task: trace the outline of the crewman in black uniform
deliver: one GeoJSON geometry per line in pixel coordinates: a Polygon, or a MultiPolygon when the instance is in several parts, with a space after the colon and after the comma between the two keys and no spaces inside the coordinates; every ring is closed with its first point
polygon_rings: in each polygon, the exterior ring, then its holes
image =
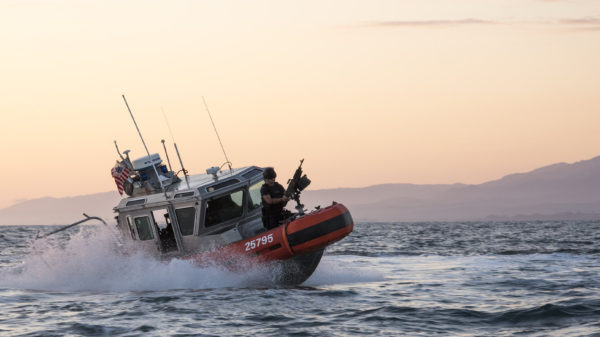
{"type": "Polygon", "coordinates": [[[271,167],[266,167],[263,173],[265,184],[262,185],[261,190],[262,202],[263,208],[262,212],[263,216],[263,223],[266,229],[271,229],[277,227],[282,219],[283,221],[283,209],[289,199],[288,197],[284,195],[285,191],[284,187],[275,181],[276,175],[275,170],[271,167]]]}

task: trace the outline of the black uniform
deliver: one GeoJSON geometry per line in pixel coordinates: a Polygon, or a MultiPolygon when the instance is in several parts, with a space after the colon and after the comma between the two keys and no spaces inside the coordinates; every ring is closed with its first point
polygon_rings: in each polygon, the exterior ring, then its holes
{"type": "Polygon", "coordinates": [[[283,218],[283,208],[285,203],[270,204],[266,204],[262,196],[268,195],[272,198],[282,198],[285,192],[284,188],[280,183],[275,182],[273,186],[266,185],[266,183],[262,185],[261,190],[261,196],[263,208],[262,210],[263,218],[263,223],[267,229],[271,229],[277,227],[279,223],[283,218]]]}

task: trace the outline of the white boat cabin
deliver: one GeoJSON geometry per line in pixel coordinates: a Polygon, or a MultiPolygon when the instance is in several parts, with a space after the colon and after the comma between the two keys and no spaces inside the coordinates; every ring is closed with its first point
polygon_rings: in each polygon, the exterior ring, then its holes
{"type": "Polygon", "coordinates": [[[130,197],[122,199],[114,209],[119,228],[123,236],[142,249],[153,254],[170,257],[209,250],[252,236],[264,231],[261,217],[262,213],[260,189],[263,183],[262,168],[254,166],[221,171],[217,167],[207,170],[207,174],[194,175],[180,179],[162,165],[158,155],[153,155],[132,162],[136,175],[128,182],[133,185],[128,193],[130,197]],[[145,158],[151,161],[144,162],[145,158]]]}

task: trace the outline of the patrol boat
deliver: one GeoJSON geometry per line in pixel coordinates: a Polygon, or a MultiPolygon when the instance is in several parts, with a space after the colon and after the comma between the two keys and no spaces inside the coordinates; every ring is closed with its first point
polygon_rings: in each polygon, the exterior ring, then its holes
{"type": "Polygon", "coordinates": [[[260,265],[270,274],[269,279],[278,284],[297,285],[309,278],[318,265],[326,247],[348,235],[353,229],[353,221],[349,211],[344,205],[337,203],[308,212],[300,202],[300,192],[311,183],[306,175],[302,175],[301,162],[293,177],[289,180],[286,195],[296,202],[296,212],[288,212],[280,225],[270,230],[265,229],[262,219],[262,209],[260,189],[263,183],[263,168],[254,166],[224,169],[213,167],[206,170],[206,174],[188,175],[182,164],[183,177],[179,178],[170,168],[167,154],[168,169],[158,154],[149,154],[132,162],[129,158],[129,151],[125,151],[112,170],[119,192],[127,194],[114,209],[116,213],[117,227],[125,240],[138,249],[161,259],[185,259],[202,266],[216,263],[232,270],[245,270],[260,265]]]}

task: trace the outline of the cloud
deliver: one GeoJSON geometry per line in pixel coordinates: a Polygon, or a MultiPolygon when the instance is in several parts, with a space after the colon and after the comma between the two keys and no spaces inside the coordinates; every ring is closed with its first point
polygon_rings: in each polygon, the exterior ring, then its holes
{"type": "Polygon", "coordinates": [[[558,21],[558,24],[565,27],[569,27],[571,31],[600,31],[600,18],[594,17],[583,17],[581,18],[577,18],[563,19],[558,21]]]}
{"type": "Polygon", "coordinates": [[[10,8],[23,8],[40,7],[44,8],[53,7],[64,7],[56,2],[52,2],[40,0],[6,0],[1,4],[10,8]]]}
{"type": "Polygon", "coordinates": [[[560,20],[559,24],[570,25],[600,25],[600,18],[590,17],[583,17],[585,18],[566,19],[560,20]]]}
{"type": "MultiPolygon", "coordinates": [[[[566,18],[554,20],[520,21],[494,21],[470,18],[458,20],[401,20],[379,21],[370,22],[359,25],[362,27],[373,27],[377,28],[396,27],[449,27],[464,26],[487,25],[499,24],[508,25],[539,25],[567,27],[566,31],[600,31],[600,17],[582,17],[580,18],[566,18]]],[[[537,0],[540,1],[557,1],[555,0],[537,0]]]]}
{"type": "Polygon", "coordinates": [[[444,27],[455,26],[474,25],[491,24],[495,24],[496,22],[484,20],[469,18],[471,19],[453,20],[425,20],[405,21],[401,20],[391,21],[380,21],[368,23],[364,26],[373,27],[444,27]]]}

